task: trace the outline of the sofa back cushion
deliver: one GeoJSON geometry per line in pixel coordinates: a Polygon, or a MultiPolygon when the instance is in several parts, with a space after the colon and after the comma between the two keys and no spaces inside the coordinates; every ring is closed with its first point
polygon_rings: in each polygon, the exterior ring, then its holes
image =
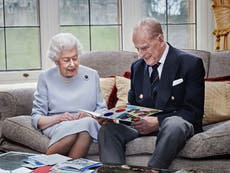
{"type": "Polygon", "coordinates": [[[116,80],[115,84],[117,89],[117,95],[118,101],[117,99],[116,107],[120,106],[125,105],[128,103],[128,92],[130,88],[130,79],[120,76],[116,76],[115,78],[116,80]]]}
{"type": "Polygon", "coordinates": [[[206,72],[205,77],[208,77],[209,69],[210,59],[211,53],[207,51],[199,50],[189,49],[185,49],[183,50],[198,57],[202,59],[203,61],[204,67],[206,72]]]}
{"type": "Polygon", "coordinates": [[[107,77],[113,75],[113,76],[118,75],[123,75],[124,71],[129,70],[132,62],[134,62],[137,58],[138,57],[137,53],[133,52],[123,51],[95,51],[93,52],[87,53],[82,55],[79,57],[80,61],[80,64],[90,67],[98,71],[100,77],[107,77]]]}
{"type": "Polygon", "coordinates": [[[214,77],[230,75],[230,50],[225,50],[227,51],[223,51],[213,52],[211,55],[210,64],[208,76],[210,79],[210,77],[214,77]]]}
{"type": "Polygon", "coordinates": [[[104,99],[105,99],[108,109],[110,109],[114,107],[116,103],[117,99],[116,101],[115,81],[115,77],[108,77],[104,78],[100,78],[100,86],[102,93],[104,99]]]}

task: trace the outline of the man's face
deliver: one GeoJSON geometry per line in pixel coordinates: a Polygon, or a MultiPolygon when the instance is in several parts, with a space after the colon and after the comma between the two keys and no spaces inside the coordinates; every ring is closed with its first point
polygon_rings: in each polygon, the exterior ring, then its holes
{"type": "Polygon", "coordinates": [[[65,51],[63,51],[61,55],[58,59],[59,60],[55,61],[56,64],[59,68],[60,73],[62,76],[70,78],[71,77],[75,76],[77,73],[79,68],[79,64],[78,53],[76,48],[73,49],[65,51]]]}
{"type": "Polygon", "coordinates": [[[147,32],[143,30],[139,30],[133,33],[133,41],[134,45],[138,52],[140,58],[143,58],[146,64],[151,66],[157,63],[160,59],[163,53],[164,49],[164,39],[162,34],[156,34],[156,36],[152,38],[151,38],[147,32]]]}

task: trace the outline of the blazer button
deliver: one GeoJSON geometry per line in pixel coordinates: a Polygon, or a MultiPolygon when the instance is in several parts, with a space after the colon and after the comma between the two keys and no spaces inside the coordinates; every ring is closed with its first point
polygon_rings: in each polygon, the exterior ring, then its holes
{"type": "Polygon", "coordinates": [[[143,99],[143,94],[140,94],[139,97],[141,99],[143,99]]]}
{"type": "Polygon", "coordinates": [[[176,99],[175,98],[174,96],[171,96],[171,99],[172,101],[176,99]]]}

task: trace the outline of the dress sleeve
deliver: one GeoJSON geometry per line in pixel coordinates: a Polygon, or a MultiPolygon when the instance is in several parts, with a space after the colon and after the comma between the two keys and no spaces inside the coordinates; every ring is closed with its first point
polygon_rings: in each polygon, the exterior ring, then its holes
{"type": "Polygon", "coordinates": [[[48,113],[48,98],[47,85],[45,81],[45,73],[41,73],[38,80],[37,87],[37,88],[34,94],[34,98],[32,110],[32,123],[33,127],[38,128],[37,126],[38,120],[41,116],[49,114],[48,113]]]}

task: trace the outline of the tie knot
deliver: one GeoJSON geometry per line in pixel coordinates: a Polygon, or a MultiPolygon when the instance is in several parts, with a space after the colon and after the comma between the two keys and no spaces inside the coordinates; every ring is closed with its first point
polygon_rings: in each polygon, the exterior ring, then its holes
{"type": "Polygon", "coordinates": [[[160,62],[158,62],[151,67],[153,68],[157,68],[160,64],[160,62]]]}
{"type": "Polygon", "coordinates": [[[152,66],[151,66],[153,70],[155,70],[159,67],[160,63],[161,62],[157,62],[157,63],[152,66]]]}

